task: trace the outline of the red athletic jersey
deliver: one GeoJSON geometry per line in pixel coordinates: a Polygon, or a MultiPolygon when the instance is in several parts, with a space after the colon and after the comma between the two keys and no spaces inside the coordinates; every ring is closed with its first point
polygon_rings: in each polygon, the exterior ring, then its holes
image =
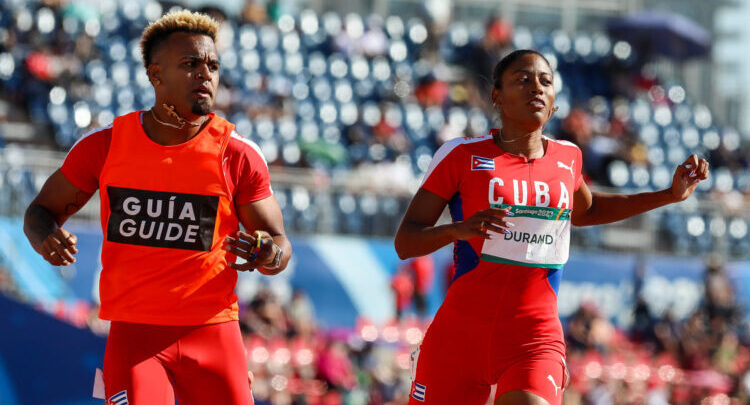
{"type": "MultiPolygon", "coordinates": [[[[481,210],[488,209],[491,204],[506,204],[563,208],[573,208],[573,195],[582,183],[581,168],[581,150],[570,142],[547,139],[547,150],[542,158],[532,160],[505,152],[494,143],[492,136],[493,131],[490,135],[474,138],[459,138],[446,143],[436,153],[426,175],[422,187],[448,201],[453,221],[461,221],[481,210]]],[[[484,240],[480,237],[467,241],[459,241],[455,243],[456,278],[480,265],[479,260],[484,240]]],[[[482,262],[482,266],[493,264],[482,262]]]]}
{"type": "MultiPolygon", "coordinates": [[[[582,183],[581,170],[582,156],[579,148],[572,143],[545,138],[547,146],[544,157],[532,160],[505,152],[495,144],[491,133],[484,137],[455,139],[443,145],[436,153],[424,180],[423,188],[447,200],[453,221],[461,221],[494,204],[506,204],[563,208],[573,208],[573,195],[582,183]]],[[[503,264],[480,260],[484,239],[478,237],[464,241],[456,241],[454,245],[455,277],[435,322],[442,323],[454,318],[449,313],[475,312],[477,327],[488,331],[497,329],[497,338],[504,343],[498,346],[497,358],[506,358],[535,347],[552,349],[564,356],[564,342],[557,310],[556,292],[560,282],[561,270],[503,264]]]]}

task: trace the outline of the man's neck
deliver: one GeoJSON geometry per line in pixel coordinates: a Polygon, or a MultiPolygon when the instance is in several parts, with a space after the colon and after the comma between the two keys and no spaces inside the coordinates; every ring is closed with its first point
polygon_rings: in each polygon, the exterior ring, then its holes
{"type": "Polygon", "coordinates": [[[199,133],[205,126],[209,120],[207,116],[202,125],[196,126],[186,123],[180,128],[176,128],[165,124],[179,125],[175,119],[171,117],[165,117],[161,114],[155,118],[153,110],[144,112],[143,119],[143,127],[148,137],[156,143],[165,146],[172,146],[181,144],[187,142],[199,133]]]}

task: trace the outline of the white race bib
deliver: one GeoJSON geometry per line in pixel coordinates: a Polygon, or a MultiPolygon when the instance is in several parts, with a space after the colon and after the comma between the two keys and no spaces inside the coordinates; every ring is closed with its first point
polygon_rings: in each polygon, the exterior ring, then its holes
{"type": "Polygon", "coordinates": [[[512,215],[505,218],[516,226],[507,228],[511,232],[507,234],[500,234],[489,231],[493,239],[485,240],[482,249],[481,259],[486,261],[532,267],[555,268],[560,268],[567,262],[569,254],[570,232],[570,209],[543,207],[498,204],[493,204],[492,208],[503,208],[510,207],[512,215]]]}

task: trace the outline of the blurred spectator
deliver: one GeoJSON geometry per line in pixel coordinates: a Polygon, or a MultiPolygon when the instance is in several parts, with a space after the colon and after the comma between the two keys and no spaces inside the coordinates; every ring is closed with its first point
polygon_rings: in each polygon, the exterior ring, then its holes
{"type": "Polygon", "coordinates": [[[594,305],[590,303],[584,303],[571,317],[568,323],[568,329],[566,334],[572,350],[579,350],[583,351],[593,349],[604,352],[608,351],[609,346],[613,337],[614,329],[610,321],[602,317],[594,305]]]}
{"type": "Polygon", "coordinates": [[[294,334],[306,337],[312,336],[315,332],[315,314],[314,309],[310,300],[304,292],[300,290],[295,290],[292,297],[291,301],[288,306],[288,311],[290,322],[291,322],[294,334]]]}
{"type": "Polygon", "coordinates": [[[426,317],[428,304],[427,298],[433,285],[434,273],[434,261],[430,255],[425,255],[414,258],[408,262],[408,267],[411,271],[414,281],[414,302],[417,313],[422,318],[426,317]]]}
{"type": "Polygon", "coordinates": [[[223,10],[219,7],[213,6],[204,6],[197,11],[206,14],[210,17],[216,20],[221,25],[227,20],[227,16],[223,10]]]}
{"type": "Polygon", "coordinates": [[[668,309],[663,315],[661,319],[653,325],[653,334],[658,344],[656,350],[665,352],[675,357],[678,356],[680,332],[679,325],[674,318],[673,312],[668,309]]]}
{"type": "Polygon", "coordinates": [[[638,342],[651,343],[656,343],[656,336],[654,335],[655,321],[652,316],[647,303],[643,296],[639,295],[636,298],[633,314],[633,324],[631,328],[631,335],[634,340],[638,342]]]}
{"type": "Polygon", "coordinates": [[[434,74],[429,74],[420,80],[415,91],[415,97],[422,107],[438,106],[443,106],[448,98],[450,87],[446,82],[437,79],[434,74]]]}
{"type": "Polygon", "coordinates": [[[242,319],[240,324],[244,333],[260,336],[265,339],[271,339],[286,336],[289,328],[285,312],[275,296],[268,290],[262,289],[258,293],[250,302],[247,306],[247,310],[241,314],[242,319]]]}
{"type": "Polygon", "coordinates": [[[705,275],[705,306],[709,319],[719,318],[728,323],[732,323],[736,321],[738,317],[739,308],[735,300],[733,288],[724,271],[722,260],[713,256],[707,267],[705,275]]]}
{"type": "Polygon", "coordinates": [[[513,27],[511,23],[499,16],[490,16],[485,23],[485,31],[483,36],[475,43],[471,45],[468,59],[460,62],[466,63],[479,91],[481,92],[483,100],[490,100],[490,91],[493,87],[492,79],[493,77],[493,70],[496,64],[510,49],[513,37],[513,27]]]}
{"type": "Polygon", "coordinates": [[[574,108],[563,121],[561,127],[561,138],[572,142],[582,148],[587,146],[592,135],[591,124],[591,117],[584,109],[578,108],[574,108]]]}
{"type": "Polygon", "coordinates": [[[356,385],[355,376],[352,367],[351,360],[349,359],[346,347],[343,342],[333,341],[329,341],[321,354],[318,366],[320,376],[328,385],[334,389],[344,391],[352,389],[356,385]]]}
{"type": "Polygon", "coordinates": [[[268,15],[265,7],[259,4],[257,0],[246,0],[245,4],[242,10],[241,17],[241,22],[249,23],[255,25],[260,25],[266,23],[268,19],[268,15]]]}
{"type": "Polygon", "coordinates": [[[434,276],[434,261],[430,255],[416,257],[406,261],[401,265],[393,277],[391,286],[396,296],[396,302],[397,318],[400,318],[403,312],[406,308],[410,300],[413,300],[414,308],[419,317],[424,319],[427,314],[428,303],[427,298],[433,286],[434,276]]]}
{"type": "Polygon", "coordinates": [[[510,46],[513,36],[513,28],[510,22],[500,17],[491,17],[488,21],[485,34],[485,40],[488,45],[487,49],[502,50],[510,46]]]}
{"type": "Polygon", "coordinates": [[[413,299],[414,291],[414,283],[412,275],[406,267],[400,267],[391,279],[391,288],[394,292],[396,315],[396,319],[401,319],[404,312],[408,307],[413,299]]]}

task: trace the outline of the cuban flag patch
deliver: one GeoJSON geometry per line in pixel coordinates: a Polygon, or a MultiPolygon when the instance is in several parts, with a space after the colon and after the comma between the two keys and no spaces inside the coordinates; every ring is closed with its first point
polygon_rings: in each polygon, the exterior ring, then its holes
{"type": "Polygon", "coordinates": [[[128,391],[124,390],[110,397],[108,401],[107,400],[107,405],[127,405],[129,404],[127,396],[127,392],[128,391]]]}
{"type": "Polygon", "coordinates": [[[494,159],[477,156],[472,156],[471,163],[471,171],[486,170],[495,170],[494,159]]]}
{"type": "Polygon", "coordinates": [[[411,394],[412,398],[413,398],[418,401],[423,402],[425,401],[426,391],[426,386],[415,382],[414,383],[411,394]]]}

